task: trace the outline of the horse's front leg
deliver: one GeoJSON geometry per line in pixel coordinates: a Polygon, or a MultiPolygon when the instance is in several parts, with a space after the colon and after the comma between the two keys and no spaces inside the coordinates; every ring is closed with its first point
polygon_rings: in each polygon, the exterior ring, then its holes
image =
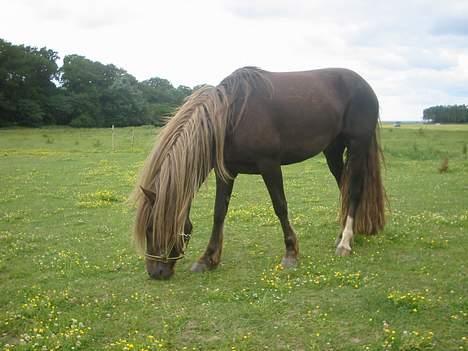
{"type": "Polygon", "coordinates": [[[193,225],[190,219],[190,216],[191,204],[190,202],[188,209],[186,219],[184,225],[184,233],[183,233],[185,237],[185,246],[187,247],[191,237],[193,229],[193,225]]]}
{"type": "Polygon", "coordinates": [[[215,200],[213,224],[212,233],[207,247],[204,254],[200,257],[198,261],[194,263],[191,269],[194,272],[202,272],[216,268],[220,262],[222,250],[223,234],[224,221],[228,208],[234,182],[234,178],[229,180],[226,182],[217,176],[216,177],[216,196],[215,200]]]}
{"type": "Polygon", "coordinates": [[[263,161],[258,163],[259,168],[271,198],[275,212],[280,221],[283,230],[284,240],[286,251],[281,263],[285,267],[293,267],[297,265],[297,260],[299,249],[296,235],[290,223],[288,216],[288,210],[287,203],[284,192],[282,173],[279,162],[271,161],[263,161]]]}

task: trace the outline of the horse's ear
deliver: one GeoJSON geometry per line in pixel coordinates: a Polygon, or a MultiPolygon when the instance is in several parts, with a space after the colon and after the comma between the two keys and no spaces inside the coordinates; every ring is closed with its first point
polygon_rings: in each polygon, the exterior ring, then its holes
{"type": "Polygon", "coordinates": [[[150,190],[143,188],[145,187],[140,186],[140,187],[142,191],[146,197],[150,202],[150,203],[154,204],[156,199],[156,194],[150,190]]]}

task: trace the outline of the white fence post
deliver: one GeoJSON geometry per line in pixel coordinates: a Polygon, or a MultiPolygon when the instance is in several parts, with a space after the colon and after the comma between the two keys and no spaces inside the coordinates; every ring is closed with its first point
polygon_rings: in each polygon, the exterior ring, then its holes
{"type": "Polygon", "coordinates": [[[115,148],[114,137],[114,125],[112,125],[112,152],[115,152],[115,148]]]}

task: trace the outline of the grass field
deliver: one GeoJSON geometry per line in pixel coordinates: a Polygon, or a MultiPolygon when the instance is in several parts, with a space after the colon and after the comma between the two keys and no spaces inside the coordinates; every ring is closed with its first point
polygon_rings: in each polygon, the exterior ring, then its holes
{"type": "Polygon", "coordinates": [[[131,145],[132,129],[117,129],[112,153],[110,130],[42,129],[0,129],[0,347],[4,350],[424,350],[468,350],[468,269],[467,265],[468,203],[468,126],[403,126],[399,128],[383,126],[381,136],[386,159],[385,183],[391,206],[385,231],[376,237],[356,237],[353,255],[345,258],[335,257],[333,244],[337,233],[338,190],[322,156],[283,169],[291,219],[299,235],[301,259],[298,269],[283,270],[279,263],[284,250],[280,226],[274,215],[266,189],[259,176],[238,176],[225,229],[225,245],[222,264],[216,271],[202,274],[190,273],[189,268],[205,248],[210,232],[215,180],[210,178],[196,198],[192,212],[194,233],[186,258],[177,264],[175,276],[169,281],[151,281],[145,272],[143,259],[137,255],[131,244],[132,208],[124,202],[135,182],[137,173],[152,146],[157,130],[151,127],[135,128],[135,143],[131,145]],[[438,168],[445,156],[449,160],[447,173],[439,173],[438,168]]]}

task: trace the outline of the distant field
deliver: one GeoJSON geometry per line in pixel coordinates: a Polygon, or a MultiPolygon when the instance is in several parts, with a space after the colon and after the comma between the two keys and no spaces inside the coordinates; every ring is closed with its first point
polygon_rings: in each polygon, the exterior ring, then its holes
{"type": "MultiPolygon", "coordinates": [[[[429,130],[452,131],[468,131],[468,124],[433,124],[411,123],[404,123],[398,128],[405,129],[416,129],[429,130]]],[[[394,122],[383,122],[382,125],[383,128],[394,128],[394,122]]]]}
{"type": "Polygon", "coordinates": [[[4,350],[418,350],[468,350],[468,269],[467,265],[468,205],[468,126],[402,125],[399,129],[385,124],[381,136],[386,162],[385,181],[391,209],[385,231],[376,237],[356,237],[353,256],[343,258],[334,256],[334,242],[337,232],[338,190],[322,156],[284,168],[286,190],[292,222],[298,232],[302,261],[297,269],[283,270],[279,264],[284,248],[280,226],[272,210],[266,189],[258,176],[240,176],[236,183],[225,230],[225,245],[222,264],[216,271],[204,274],[189,273],[190,266],[204,250],[210,233],[215,181],[211,176],[197,196],[192,213],[194,233],[186,258],[178,263],[174,279],[165,282],[148,280],[143,261],[134,251],[130,237],[134,211],[125,201],[135,182],[137,173],[153,144],[158,129],[150,127],[135,128],[132,148],[132,128],[116,129],[113,153],[110,129],[0,129],[0,347],[4,350]],[[439,174],[438,168],[444,158],[448,158],[448,172],[439,174]]]}

